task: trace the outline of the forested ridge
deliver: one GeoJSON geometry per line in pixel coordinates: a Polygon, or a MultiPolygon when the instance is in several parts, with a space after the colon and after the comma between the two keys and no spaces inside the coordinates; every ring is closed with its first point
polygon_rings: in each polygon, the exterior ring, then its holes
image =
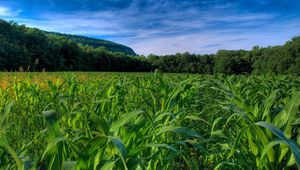
{"type": "Polygon", "coordinates": [[[35,71],[43,71],[41,70],[50,71],[149,71],[150,65],[144,61],[139,60],[138,58],[125,53],[108,51],[105,47],[95,47],[84,44],[82,39],[80,44],[78,43],[67,36],[62,36],[62,34],[58,34],[48,33],[35,28],[29,28],[23,25],[18,25],[17,23],[0,20],[0,70],[5,71],[16,71],[20,70],[35,71]]]}
{"type": "Polygon", "coordinates": [[[69,34],[65,34],[53,32],[46,32],[47,34],[51,34],[64,37],[77,43],[81,43],[82,44],[91,46],[95,48],[103,46],[101,47],[105,47],[108,51],[117,52],[122,52],[129,55],[136,55],[136,53],[130,48],[124,45],[120,44],[105,40],[101,40],[93,38],[76,35],[69,34]]]}
{"type": "Polygon", "coordinates": [[[121,71],[135,72],[133,71],[144,72],[151,71],[159,69],[165,72],[211,74],[217,73],[230,74],[263,74],[267,73],[282,74],[300,74],[300,37],[295,37],[281,46],[263,47],[256,46],[251,50],[220,50],[215,54],[205,54],[205,55],[185,53],[178,53],[174,55],[166,55],[160,56],[152,54],[147,56],[137,56],[135,53],[124,46],[123,52],[113,52],[117,50],[113,48],[105,48],[95,39],[78,36],[56,33],[50,33],[33,28],[29,28],[23,25],[18,25],[17,23],[0,20],[0,71],[18,71],[22,70],[31,71],[121,71]]]}

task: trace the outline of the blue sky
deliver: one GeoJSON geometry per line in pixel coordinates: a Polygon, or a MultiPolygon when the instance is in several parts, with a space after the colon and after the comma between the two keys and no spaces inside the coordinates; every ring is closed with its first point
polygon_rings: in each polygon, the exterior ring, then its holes
{"type": "Polygon", "coordinates": [[[274,45],[279,45],[295,36],[300,35],[300,0],[0,0],[0,18],[8,20],[13,20],[21,24],[25,24],[31,27],[36,27],[44,30],[83,35],[91,37],[100,38],[113,41],[127,45],[131,47],[139,54],[170,54],[178,52],[188,52],[201,54],[208,53],[214,53],[220,49],[250,49],[255,45],[265,46],[274,45]]]}

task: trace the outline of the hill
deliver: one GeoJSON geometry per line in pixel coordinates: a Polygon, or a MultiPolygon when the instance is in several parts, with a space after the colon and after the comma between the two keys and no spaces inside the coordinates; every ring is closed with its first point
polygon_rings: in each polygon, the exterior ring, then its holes
{"type": "Polygon", "coordinates": [[[93,47],[96,48],[101,47],[105,47],[106,50],[114,52],[120,52],[124,53],[128,55],[137,55],[134,51],[133,49],[124,45],[109,41],[100,39],[93,38],[82,36],[69,34],[65,34],[54,32],[46,32],[46,33],[64,37],[71,40],[75,41],[76,43],[80,43],[84,45],[88,45],[93,47]]]}
{"type": "Polygon", "coordinates": [[[0,71],[13,71],[17,70],[38,71],[46,70],[47,71],[150,71],[150,64],[136,56],[132,49],[122,45],[107,41],[65,34],[55,33],[50,33],[34,28],[30,28],[23,25],[19,25],[14,22],[9,22],[0,19],[0,71]]]}

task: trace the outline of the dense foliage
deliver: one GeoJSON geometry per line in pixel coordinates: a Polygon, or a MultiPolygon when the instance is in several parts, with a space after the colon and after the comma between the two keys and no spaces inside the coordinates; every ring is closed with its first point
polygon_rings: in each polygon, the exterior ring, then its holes
{"type": "Polygon", "coordinates": [[[300,37],[296,37],[281,46],[268,47],[264,48],[256,46],[250,51],[240,50],[220,50],[215,54],[205,55],[201,55],[186,53],[171,55],[158,56],[152,54],[146,57],[142,56],[131,56],[127,54],[135,54],[132,50],[124,46],[104,41],[78,36],[55,33],[50,33],[18,25],[15,23],[10,23],[0,20],[0,70],[4,70],[13,71],[18,70],[41,71],[43,70],[50,71],[137,71],[142,72],[153,71],[157,68],[165,72],[182,73],[190,73],[213,74],[217,73],[232,74],[264,74],[268,73],[279,74],[300,74],[300,37]],[[125,53],[119,52],[110,52],[113,51],[122,51],[125,53]]]}
{"type": "Polygon", "coordinates": [[[0,106],[0,169],[93,169],[229,169],[296,169],[300,167],[300,109],[300,78],[292,76],[205,76],[170,74],[165,76],[157,72],[153,74],[137,74],[83,73],[78,74],[52,73],[1,73],[0,106]]]}
{"type": "Polygon", "coordinates": [[[103,47],[94,48],[94,47],[83,44],[79,44],[69,39],[64,36],[46,33],[37,29],[29,28],[22,25],[21,26],[14,23],[10,23],[0,20],[0,70],[4,70],[13,71],[17,70],[40,71],[44,70],[49,71],[75,71],[73,70],[82,71],[150,71],[150,65],[144,61],[141,60],[137,57],[129,56],[124,53],[118,52],[112,52],[108,51],[103,47]]]}
{"type": "Polygon", "coordinates": [[[214,73],[235,74],[245,74],[243,73],[252,74],[250,73],[259,74],[273,73],[276,74],[300,74],[300,37],[296,37],[289,41],[282,46],[268,47],[264,48],[257,46],[253,47],[253,49],[249,51],[241,50],[219,50],[216,54],[206,55],[199,55],[187,53],[178,54],[174,55],[166,55],[162,56],[150,55],[149,54],[148,59],[154,66],[154,68],[158,68],[166,72],[189,73],[214,74],[214,73]]]}
{"type": "Polygon", "coordinates": [[[119,44],[109,41],[92,38],[81,36],[68,34],[64,34],[52,32],[48,32],[46,33],[51,34],[64,37],[77,43],[81,43],[82,44],[91,46],[95,48],[100,47],[104,47],[109,51],[116,52],[120,52],[124,53],[128,55],[136,55],[136,53],[130,48],[121,44],[119,44]]]}

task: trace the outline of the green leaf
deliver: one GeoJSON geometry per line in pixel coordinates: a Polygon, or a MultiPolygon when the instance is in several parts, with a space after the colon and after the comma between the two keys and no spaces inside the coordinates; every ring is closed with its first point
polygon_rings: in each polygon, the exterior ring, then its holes
{"type": "Polygon", "coordinates": [[[273,125],[265,122],[258,122],[255,124],[264,127],[268,129],[275,135],[280,139],[281,139],[282,143],[288,144],[291,150],[294,155],[298,168],[300,168],[300,146],[294,141],[286,138],[286,137],[282,131],[273,125]]]}
{"type": "MultiPolygon", "coordinates": [[[[215,119],[212,126],[211,130],[211,134],[210,135],[212,136],[216,134],[217,133],[214,133],[216,125],[218,125],[216,124],[224,118],[221,117],[219,117],[215,119]]],[[[218,132],[217,134],[219,134],[218,132]]]]}
{"type": "Polygon", "coordinates": [[[7,125],[8,117],[8,116],[11,111],[11,109],[14,103],[14,101],[12,101],[6,105],[0,112],[0,134],[4,131],[7,125]]]}
{"type": "Polygon", "coordinates": [[[212,124],[207,121],[199,117],[195,116],[191,115],[193,116],[186,116],[185,119],[187,119],[197,121],[201,121],[209,125],[210,125],[212,124]]]}
{"type": "Polygon", "coordinates": [[[274,118],[273,123],[275,125],[279,128],[282,128],[285,124],[286,126],[285,133],[289,138],[291,134],[291,126],[292,121],[295,121],[297,112],[299,108],[300,102],[300,91],[296,93],[292,96],[292,97],[290,101],[286,104],[283,111],[281,112],[274,118]]]}
{"type": "Polygon", "coordinates": [[[166,126],[165,126],[163,127],[162,127],[159,129],[158,130],[157,134],[165,133],[166,132],[172,132],[182,134],[186,136],[201,138],[202,138],[202,136],[196,132],[187,128],[183,127],[166,126]]]}
{"type": "Polygon", "coordinates": [[[113,170],[115,163],[120,159],[115,159],[117,160],[108,161],[99,169],[101,170],[113,170]]]}
{"type": "Polygon", "coordinates": [[[300,125],[300,118],[299,118],[295,120],[292,124],[293,125],[300,125]]]}
{"type": "Polygon", "coordinates": [[[63,164],[63,169],[66,170],[75,170],[76,169],[77,161],[64,161],[63,164]]]}
{"type": "Polygon", "coordinates": [[[166,144],[158,144],[150,143],[152,144],[147,144],[146,147],[160,147],[165,148],[171,150],[175,152],[177,152],[177,149],[170,145],[166,144]]]}
{"type": "Polygon", "coordinates": [[[20,159],[14,149],[10,146],[6,140],[6,138],[1,138],[0,141],[0,146],[1,146],[6,149],[8,153],[12,156],[16,163],[19,170],[23,170],[25,169],[23,161],[20,159]]]}
{"type": "Polygon", "coordinates": [[[42,160],[44,158],[47,153],[59,143],[64,141],[67,140],[63,137],[58,137],[54,139],[49,141],[47,146],[42,156],[42,160]]]}
{"type": "Polygon", "coordinates": [[[282,141],[277,139],[274,139],[274,140],[270,142],[265,146],[264,147],[263,151],[261,155],[261,158],[259,159],[263,159],[263,158],[271,148],[272,148],[276,145],[282,143],[282,141]]]}
{"type": "Polygon", "coordinates": [[[112,126],[110,130],[115,133],[117,133],[118,132],[120,127],[123,126],[134,119],[137,116],[143,113],[143,111],[133,111],[135,112],[128,113],[122,116],[124,117],[121,118],[117,121],[113,122],[112,126]]]}
{"type": "Polygon", "coordinates": [[[165,117],[170,117],[174,118],[177,117],[173,114],[174,113],[167,112],[159,114],[155,120],[153,121],[156,122],[157,122],[161,120],[165,117]]]}
{"type": "Polygon", "coordinates": [[[127,151],[126,148],[120,139],[114,137],[108,136],[108,140],[109,138],[115,145],[118,149],[121,154],[121,158],[125,169],[127,169],[126,162],[127,151]]]}
{"type": "Polygon", "coordinates": [[[248,127],[244,127],[240,132],[236,139],[234,144],[227,158],[228,159],[232,156],[238,147],[239,144],[241,139],[244,135],[248,129],[250,127],[246,126],[248,127]]]}
{"type": "MultiPolygon", "coordinates": [[[[214,169],[215,170],[217,170],[222,169],[220,168],[226,165],[231,166],[229,167],[234,167],[239,166],[235,163],[229,162],[222,162],[218,164],[214,169]]],[[[227,169],[226,167],[225,169],[227,169]]]]}

